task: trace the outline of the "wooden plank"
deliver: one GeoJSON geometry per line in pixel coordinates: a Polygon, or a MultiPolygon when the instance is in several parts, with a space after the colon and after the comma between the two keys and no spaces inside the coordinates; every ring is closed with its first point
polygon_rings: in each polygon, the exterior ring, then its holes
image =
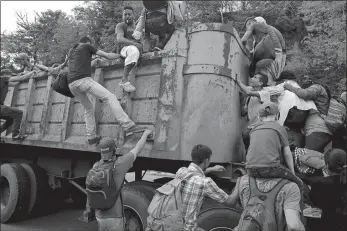
{"type": "Polygon", "coordinates": [[[67,139],[69,131],[71,124],[72,114],[72,110],[74,102],[74,99],[69,97],[66,97],[65,102],[64,112],[62,124],[62,128],[61,132],[60,141],[63,142],[67,139]]]}
{"type": "Polygon", "coordinates": [[[52,90],[51,85],[53,80],[53,76],[49,75],[51,76],[48,76],[46,90],[45,96],[42,113],[40,124],[40,139],[42,139],[48,132],[48,125],[47,127],[48,118],[49,118],[52,111],[51,109],[52,103],[51,97],[52,95],[52,90]]]}
{"type": "MultiPolygon", "coordinates": [[[[96,133],[99,134],[99,126],[98,126],[100,119],[101,115],[101,105],[100,100],[94,98],[93,104],[95,112],[95,119],[96,129],[96,133]]],[[[102,68],[98,68],[95,70],[94,79],[95,81],[102,85],[104,84],[104,72],[102,68]]]]}
{"type": "Polygon", "coordinates": [[[32,133],[34,132],[29,130],[31,129],[28,127],[27,129],[27,121],[31,120],[33,105],[34,97],[35,84],[35,80],[31,78],[30,80],[29,78],[28,88],[26,94],[25,102],[21,124],[20,133],[23,134],[28,133],[32,133]]]}

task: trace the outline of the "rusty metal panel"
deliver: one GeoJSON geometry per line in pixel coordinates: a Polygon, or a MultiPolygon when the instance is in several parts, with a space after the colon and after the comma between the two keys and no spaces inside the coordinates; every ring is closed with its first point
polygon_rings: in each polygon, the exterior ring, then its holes
{"type": "MultiPolygon", "coordinates": [[[[40,123],[42,115],[43,105],[43,104],[41,105],[34,105],[32,111],[32,115],[31,122],[35,122],[40,123]]],[[[40,131],[34,131],[38,133],[40,131]]]]}
{"type": "Polygon", "coordinates": [[[139,123],[137,122],[144,123],[155,123],[156,119],[157,112],[157,108],[158,100],[154,99],[155,100],[133,100],[133,106],[132,115],[131,117],[135,123],[139,123]]]}
{"type": "Polygon", "coordinates": [[[63,103],[59,104],[52,104],[52,105],[51,109],[53,113],[51,113],[50,117],[48,119],[49,122],[53,122],[55,123],[60,122],[60,124],[63,120],[64,108],[65,104],[61,104],[63,103]]]}
{"type": "Polygon", "coordinates": [[[136,88],[135,94],[135,98],[142,98],[153,97],[157,97],[159,96],[160,78],[160,72],[159,74],[143,76],[139,77],[136,78],[135,86],[136,88]]]}
{"type": "Polygon", "coordinates": [[[21,105],[19,106],[23,106],[25,104],[26,100],[27,88],[18,88],[16,99],[14,103],[14,106],[21,105]]]}
{"type": "Polygon", "coordinates": [[[66,102],[65,101],[66,96],[65,98],[65,96],[58,93],[54,91],[52,91],[52,103],[66,102]]]}
{"type": "Polygon", "coordinates": [[[74,103],[72,107],[72,113],[71,122],[74,123],[78,122],[79,123],[83,122],[83,123],[85,122],[84,115],[85,111],[83,105],[77,101],[77,102],[74,103]]]}
{"type": "Polygon", "coordinates": [[[110,124],[104,123],[106,124],[100,124],[99,122],[99,134],[103,137],[116,137],[118,136],[118,132],[120,128],[118,124],[110,124]]]}
{"type": "MultiPolygon", "coordinates": [[[[118,99],[120,99],[122,95],[122,92],[121,88],[119,84],[121,81],[121,79],[104,79],[104,84],[102,85],[112,93],[116,95],[118,99]]],[[[107,71],[106,73],[108,73],[107,71]]]]}
{"type": "Polygon", "coordinates": [[[56,123],[48,122],[47,127],[48,134],[50,135],[57,136],[60,140],[59,136],[60,137],[61,132],[62,128],[62,124],[60,123],[56,123]]]}
{"type": "Polygon", "coordinates": [[[86,128],[85,123],[76,123],[72,122],[71,124],[70,131],[69,135],[72,136],[79,136],[86,137],[86,128]]]}

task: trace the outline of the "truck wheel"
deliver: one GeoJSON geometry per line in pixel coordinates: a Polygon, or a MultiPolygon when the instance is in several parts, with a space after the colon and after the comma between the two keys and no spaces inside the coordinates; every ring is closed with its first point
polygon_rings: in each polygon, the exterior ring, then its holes
{"type": "Polygon", "coordinates": [[[30,199],[30,185],[29,178],[24,168],[17,164],[2,164],[1,167],[0,183],[1,203],[1,223],[5,223],[13,221],[17,221],[23,219],[27,217],[30,199]]]}
{"type": "Polygon", "coordinates": [[[198,227],[203,229],[207,231],[230,231],[234,229],[238,224],[241,214],[237,211],[231,208],[215,207],[217,208],[210,208],[206,210],[205,210],[199,214],[197,222],[198,223],[198,227]]]}
{"type": "Polygon", "coordinates": [[[139,185],[133,184],[131,185],[126,185],[126,187],[129,187],[134,188],[134,189],[139,191],[145,195],[147,199],[151,201],[156,192],[156,189],[150,186],[144,185],[139,185]]]}
{"type": "Polygon", "coordinates": [[[30,186],[30,200],[29,204],[28,213],[30,215],[32,215],[42,210],[43,201],[46,196],[47,198],[48,186],[48,180],[44,169],[36,165],[31,165],[25,163],[21,163],[23,164],[20,164],[25,170],[29,178],[30,186]]]}
{"type": "Polygon", "coordinates": [[[138,189],[136,186],[136,189],[132,187],[124,187],[122,191],[122,196],[124,205],[125,221],[126,219],[125,230],[128,231],[144,231],[147,225],[147,218],[148,214],[147,210],[150,203],[150,201],[147,196],[142,193],[141,191],[145,189],[138,189]]]}
{"type": "Polygon", "coordinates": [[[139,181],[133,181],[125,184],[125,186],[127,186],[138,185],[151,187],[155,189],[160,187],[163,185],[158,183],[146,181],[141,180],[139,181]]]}

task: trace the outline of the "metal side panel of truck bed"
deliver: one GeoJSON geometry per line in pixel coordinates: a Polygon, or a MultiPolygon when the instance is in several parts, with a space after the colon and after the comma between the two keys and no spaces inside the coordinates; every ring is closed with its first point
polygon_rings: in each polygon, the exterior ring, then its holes
{"type": "MultiPolygon", "coordinates": [[[[239,90],[234,80],[237,75],[245,81],[248,76],[249,56],[242,46],[238,33],[230,24],[197,24],[191,27],[177,30],[163,51],[146,53],[140,58],[138,72],[133,82],[137,90],[131,94],[125,108],[127,113],[134,122],[154,129],[154,136],[152,141],[148,141],[140,156],[152,158],[190,161],[190,151],[195,144],[201,143],[210,146],[214,152],[212,162],[224,163],[238,160],[241,155],[240,151],[241,129],[242,119],[240,113],[240,97],[239,90]]],[[[31,133],[24,142],[13,142],[19,145],[27,145],[63,149],[97,152],[97,147],[86,143],[86,135],[83,106],[73,99],[62,96],[51,89],[51,84],[54,77],[42,72],[27,82],[22,82],[9,89],[5,104],[24,110],[21,131],[31,133]]],[[[136,141],[133,137],[124,139],[123,132],[108,106],[98,100],[92,99],[95,109],[97,132],[102,136],[111,136],[118,140],[120,148],[118,152],[123,152],[132,148],[136,141]]],[[[124,97],[119,85],[123,74],[123,59],[112,61],[102,61],[94,64],[93,78],[117,96],[119,100],[124,102],[124,97]]],[[[7,143],[11,143],[10,135],[8,130],[5,138],[7,143]]]]}

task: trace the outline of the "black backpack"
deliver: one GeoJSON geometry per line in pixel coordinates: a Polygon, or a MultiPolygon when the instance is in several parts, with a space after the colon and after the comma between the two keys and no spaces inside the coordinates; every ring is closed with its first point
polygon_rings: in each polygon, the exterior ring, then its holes
{"type": "MultiPolygon", "coordinates": [[[[62,70],[61,70],[57,77],[54,79],[51,85],[52,89],[57,92],[65,96],[72,98],[74,98],[74,96],[71,92],[68,85],[68,73],[67,73],[65,68],[62,70]]],[[[79,45],[77,44],[75,44],[73,48],[69,51],[68,57],[65,61],[63,65],[63,67],[65,67],[72,54],[73,50],[79,45]]]]}
{"type": "Polygon", "coordinates": [[[114,166],[115,160],[109,161],[110,162],[105,162],[102,160],[93,165],[93,169],[90,169],[87,175],[86,182],[86,186],[87,196],[90,207],[94,209],[105,210],[109,209],[113,207],[120,193],[122,186],[116,192],[117,185],[115,185],[114,176],[113,177],[114,171],[114,166]]]}

